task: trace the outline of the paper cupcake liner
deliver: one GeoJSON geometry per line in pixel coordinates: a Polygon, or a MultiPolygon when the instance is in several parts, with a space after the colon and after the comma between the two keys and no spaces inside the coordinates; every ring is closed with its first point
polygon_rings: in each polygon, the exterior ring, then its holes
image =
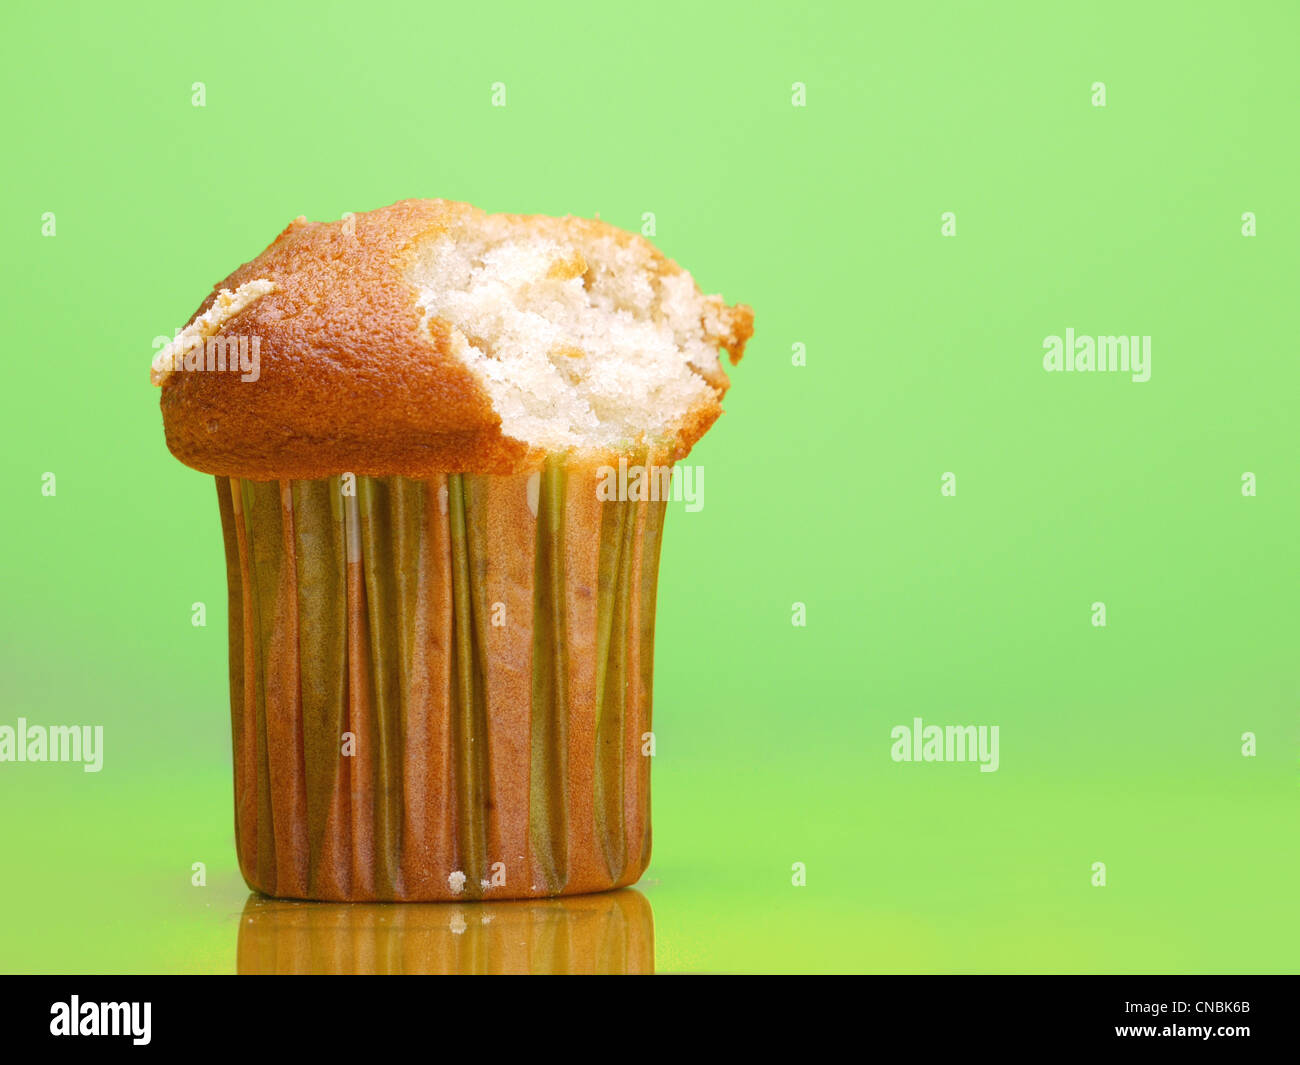
{"type": "Polygon", "coordinates": [[[650,728],[654,610],[664,501],[600,501],[597,470],[550,465],[540,475],[447,475],[424,481],[366,477],[330,479],[270,482],[217,478],[229,578],[230,664],[237,846],[241,870],[250,887],[273,896],[348,901],[533,897],[603,890],[635,882],[650,858],[649,760],[641,751],[650,728]]]}
{"type": "Polygon", "coordinates": [[[653,916],[647,900],[634,890],[572,898],[467,904],[411,905],[305,903],[250,896],[241,916],[237,947],[238,974],[346,975],[447,974],[651,974],[654,970],[653,916]]]}

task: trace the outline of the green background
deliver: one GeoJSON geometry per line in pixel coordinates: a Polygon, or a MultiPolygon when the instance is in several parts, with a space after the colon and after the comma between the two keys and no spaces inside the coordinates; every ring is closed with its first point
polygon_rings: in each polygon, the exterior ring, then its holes
{"type": "Polygon", "coordinates": [[[0,723],[103,724],[106,768],[0,763],[0,969],[7,971],[233,971],[243,887],[233,849],[223,563],[214,487],[168,455],[148,370],[154,337],[182,325],[214,282],[257,253],[297,214],[324,220],[409,197],[442,196],[500,210],[600,216],[632,230],[654,211],[658,243],[706,288],[755,307],[757,330],[719,423],[688,460],[706,468],[704,510],[669,508],[656,656],[655,853],[640,888],[653,907],[659,971],[1284,971],[1297,966],[1297,642],[1296,251],[1300,18],[1293,4],[857,5],[222,4],[16,7],[4,35],[3,382],[0,723]],[[1152,380],[1043,372],[1042,340],[1065,331],[1152,335],[1152,380]],[[912,721],[1000,726],[1002,768],[891,762],[890,728],[912,721]],[[190,625],[192,602],[207,602],[207,628],[190,625]],[[207,862],[208,886],[190,886],[193,861],[207,862]],[[494,81],[507,84],[507,107],[489,106],[494,81]],[[957,236],[940,236],[942,212],[956,212],[957,236]],[[1257,474],[1258,497],[1242,497],[1242,472],[1257,474]],[[1092,602],[1106,602],[1108,627],[1091,625],[1092,602]],[[1108,886],[1091,886],[1094,861],[1107,863],[1108,886]],[[57,237],[41,236],[42,213],[56,212],[57,237]],[[1106,83],[1107,107],[1092,107],[1092,82],[1106,83]],[[791,886],[792,863],[806,862],[807,886],[791,886]],[[791,106],[794,81],[807,84],[807,107],[791,106]],[[1258,236],[1242,237],[1244,211],[1256,212],[1258,236]],[[793,602],[807,604],[807,627],[791,625],[793,602]],[[57,473],[57,496],[41,495],[43,472],[57,473]]]}

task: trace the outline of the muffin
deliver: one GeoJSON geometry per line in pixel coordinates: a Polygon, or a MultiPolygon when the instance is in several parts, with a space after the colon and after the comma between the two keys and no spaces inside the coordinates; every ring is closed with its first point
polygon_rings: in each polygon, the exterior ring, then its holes
{"type": "Polygon", "coordinates": [[[440,974],[451,975],[579,975],[652,974],[654,970],[653,916],[646,898],[631,888],[612,892],[568,898],[395,906],[378,903],[314,903],[249,896],[241,916],[237,944],[237,973],[251,975],[356,975],[440,974]]]}
{"type": "Polygon", "coordinates": [[[728,382],[719,351],[738,361],[752,332],[752,311],[700,293],[691,276],[642,239],[597,220],[488,214],[463,203],[413,200],[327,224],[297,219],[259,256],[218,284],[187,325],[153,360],[169,450],[186,465],[215,477],[228,575],[236,840],[240,870],[251,889],[278,897],[346,901],[505,899],[593,892],[635,883],[650,856],[649,762],[656,580],[671,468],[718,418],[728,382]]]}

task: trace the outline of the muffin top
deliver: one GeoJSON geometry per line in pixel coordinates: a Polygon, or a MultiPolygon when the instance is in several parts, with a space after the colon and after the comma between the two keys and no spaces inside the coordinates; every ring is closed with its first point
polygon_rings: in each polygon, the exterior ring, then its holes
{"type": "Polygon", "coordinates": [[[409,200],[326,224],[294,220],[265,251],[216,286],[183,330],[154,360],[168,447],[179,460],[203,472],[258,480],[325,477],[344,473],[420,477],[442,472],[514,473],[536,468],[553,454],[603,456],[646,453],[664,462],[682,458],[719,415],[728,380],[719,360],[721,348],[737,363],[752,332],[752,310],[701,294],[692,277],[641,237],[596,220],[493,214],[450,200],[409,200]]]}

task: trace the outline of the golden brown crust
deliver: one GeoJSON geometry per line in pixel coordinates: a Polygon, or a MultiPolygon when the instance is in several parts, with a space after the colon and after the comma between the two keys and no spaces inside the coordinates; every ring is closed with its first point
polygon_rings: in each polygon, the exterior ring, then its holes
{"type": "MultiPolygon", "coordinates": [[[[527,224],[543,231],[566,226],[645,245],[643,239],[598,221],[537,216],[490,216],[469,205],[441,200],[409,200],[327,224],[295,219],[262,254],[217,284],[190,321],[207,312],[222,291],[265,278],[275,288],[220,325],[217,337],[257,339],[259,362],[258,380],[245,382],[237,372],[175,372],[164,376],[161,403],[168,446],[177,459],[203,472],[256,480],[319,478],[343,473],[421,477],[441,472],[511,473],[541,467],[545,454],[503,434],[489,397],[475,375],[451,353],[450,337],[434,322],[423,327],[414,289],[405,279],[404,270],[416,242],[458,223],[527,224]]],[[[750,309],[718,304],[723,331],[715,338],[736,363],[753,328],[750,309]]],[[[691,413],[666,449],[680,459],[722,411],[716,398],[691,413]]],[[[728,386],[725,373],[706,374],[719,399],[728,386]]],[[[681,270],[655,250],[655,260],[665,272],[681,270]]]]}
{"type": "Polygon", "coordinates": [[[738,364],[742,357],[745,346],[752,337],[754,329],[752,308],[742,304],[731,308],[728,323],[730,330],[727,334],[719,339],[720,346],[727,351],[732,365],[738,364]]]}

